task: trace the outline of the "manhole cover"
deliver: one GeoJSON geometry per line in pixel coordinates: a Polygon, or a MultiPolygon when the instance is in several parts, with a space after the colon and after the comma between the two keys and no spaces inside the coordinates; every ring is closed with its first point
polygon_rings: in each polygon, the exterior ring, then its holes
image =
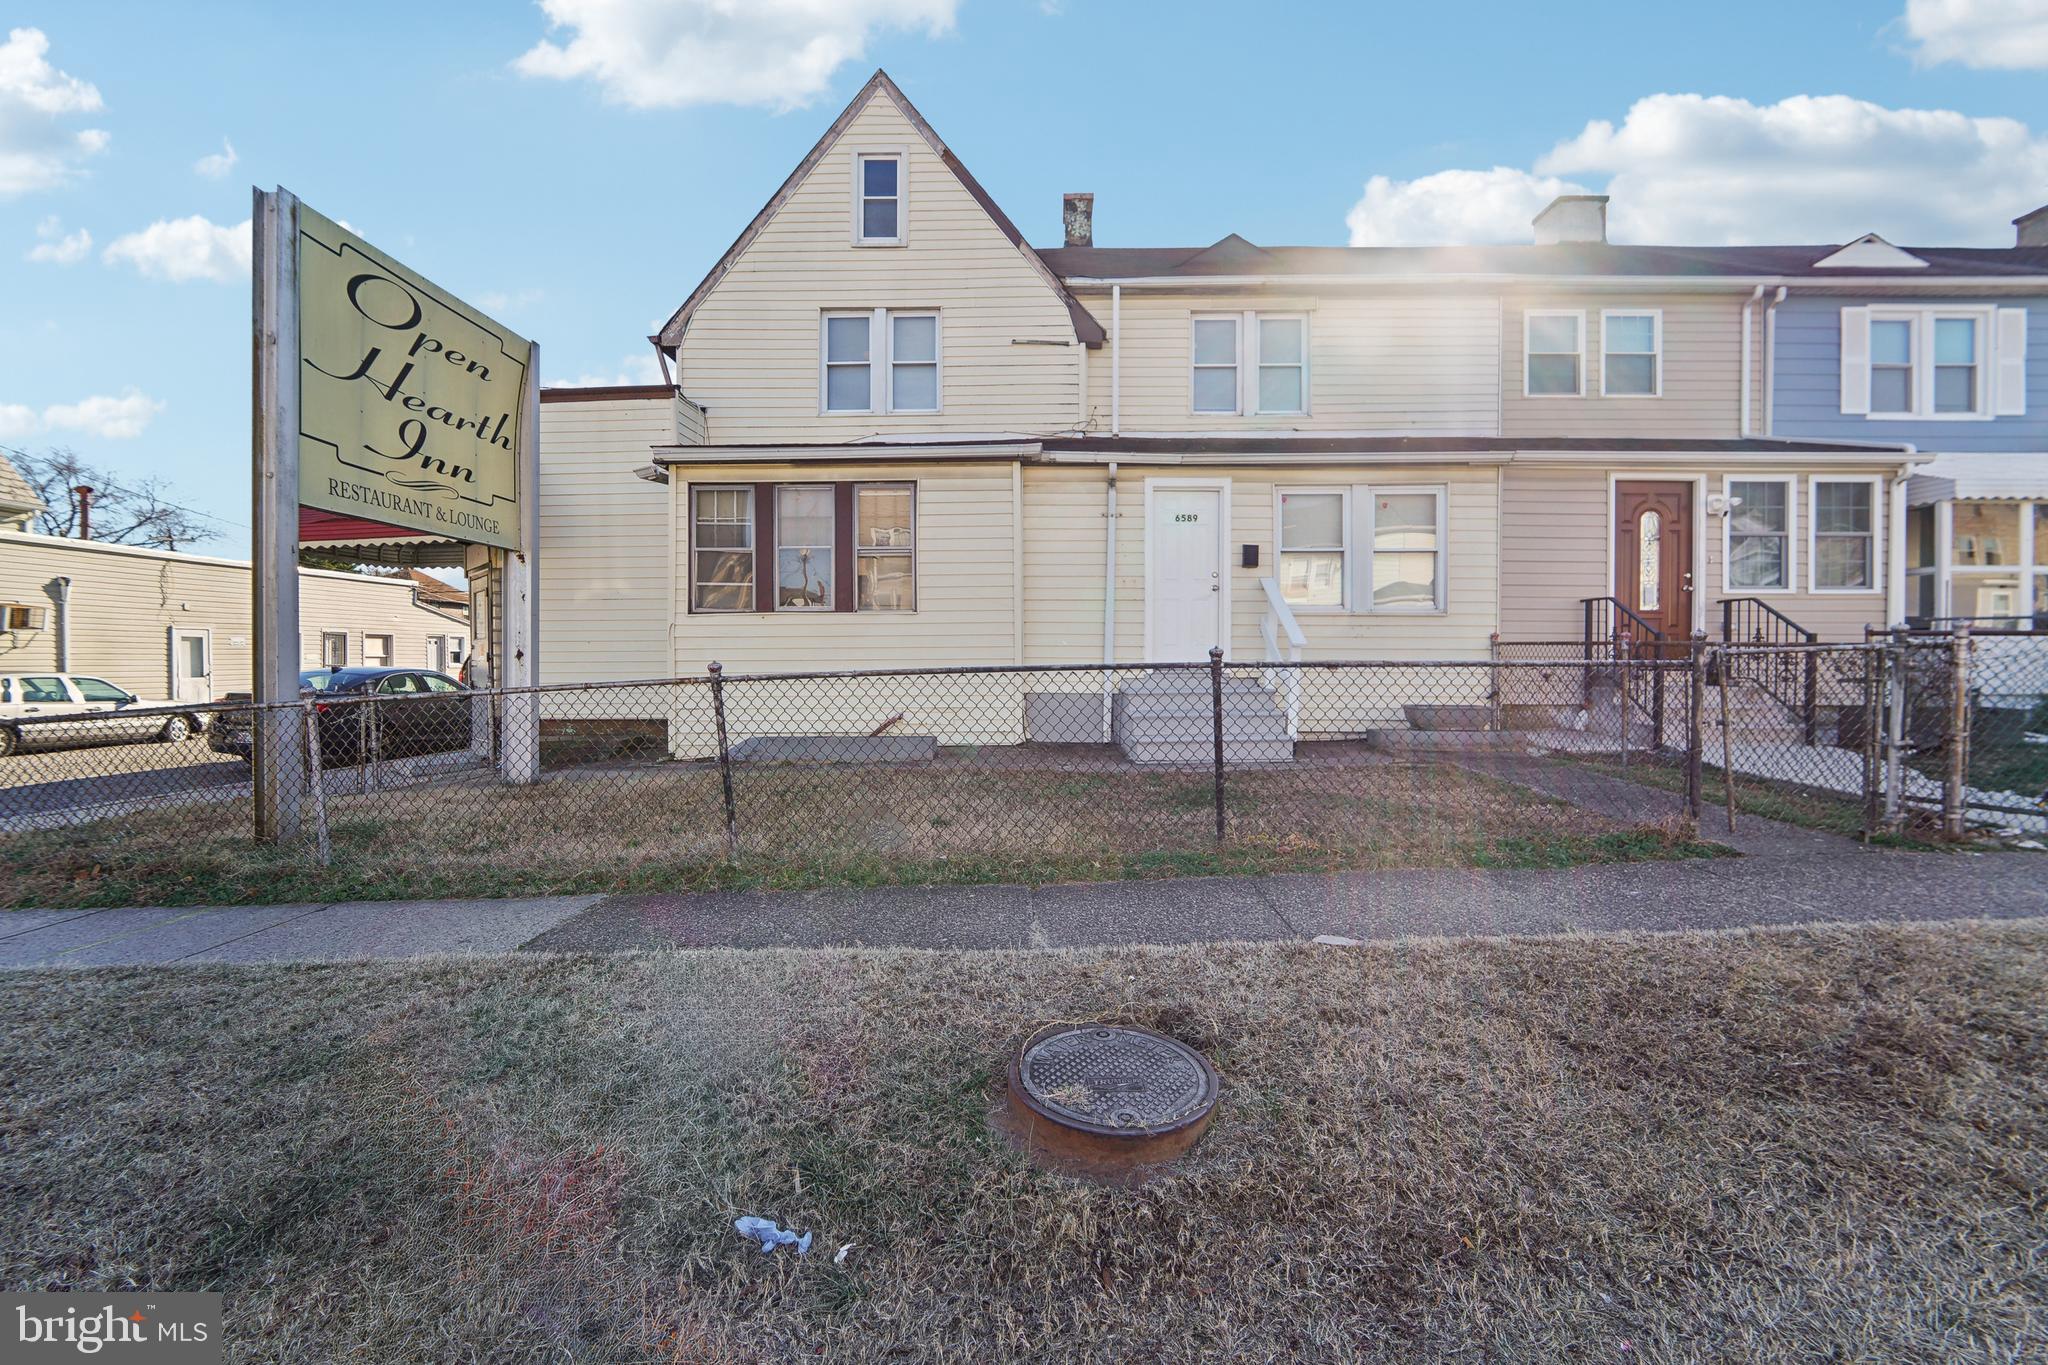
{"type": "Polygon", "coordinates": [[[1070,1155],[1121,1164],[1162,1160],[1184,1151],[1205,1128],[1220,1093],[1219,1076],[1206,1058],[1185,1044],[1148,1029],[1125,1025],[1063,1024],[1040,1030],[1024,1042],[1010,1062],[1010,1098],[1029,1136],[1037,1145],[1070,1155]]]}

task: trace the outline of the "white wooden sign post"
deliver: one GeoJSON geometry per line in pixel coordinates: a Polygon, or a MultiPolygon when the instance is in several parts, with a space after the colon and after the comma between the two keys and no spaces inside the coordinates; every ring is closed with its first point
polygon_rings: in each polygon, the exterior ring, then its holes
{"type": "MultiPolygon", "coordinates": [[[[308,779],[302,768],[308,714],[299,708],[298,515],[302,505],[446,540],[489,546],[504,572],[490,603],[501,613],[505,652],[495,684],[526,689],[538,684],[538,347],[282,190],[255,192],[253,219],[254,462],[255,820],[258,839],[276,842],[297,836],[308,779]]],[[[510,783],[534,782],[539,772],[539,698],[524,691],[506,700],[501,712],[500,775],[510,783]]]]}

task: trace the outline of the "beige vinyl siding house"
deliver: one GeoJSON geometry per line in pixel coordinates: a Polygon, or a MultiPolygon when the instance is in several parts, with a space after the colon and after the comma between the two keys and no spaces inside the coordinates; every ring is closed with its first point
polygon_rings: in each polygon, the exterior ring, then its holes
{"type": "MultiPolygon", "coordinates": [[[[0,531],[0,600],[40,607],[40,629],[0,631],[0,671],[63,670],[102,678],[142,696],[205,701],[250,688],[253,651],[250,566],[244,561],[0,531]],[[202,636],[209,673],[189,677],[190,645],[179,648],[177,636],[202,636]]],[[[407,580],[300,569],[301,666],[318,667],[328,636],[346,643],[346,662],[355,666],[386,653],[394,667],[457,667],[470,639],[466,620],[419,605],[407,580]]]]}
{"type": "Polygon", "coordinates": [[[1512,465],[1504,471],[1501,531],[1502,592],[1500,629],[1504,638],[1521,641],[1579,640],[1585,620],[1581,600],[1614,594],[1614,485],[1621,480],[1691,484],[1695,503],[1695,624],[1720,639],[1723,598],[1755,597],[1826,641],[1861,641],[1865,628],[1887,622],[1891,550],[1890,505],[1896,464],[1777,465],[1735,469],[1680,463],[1626,466],[1609,462],[1596,466],[1512,465]],[[1729,492],[1728,483],[1783,482],[1792,496],[1792,517],[1787,529],[1790,583],[1784,588],[1751,588],[1726,581],[1727,518],[1710,509],[1709,500],[1729,492]],[[1814,480],[1867,481],[1873,486],[1872,586],[1863,590],[1815,590],[1812,556],[1814,480]]]}
{"type": "MultiPolygon", "coordinates": [[[[1513,436],[1608,436],[1694,438],[1731,438],[1739,435],[1742,295],[1618,291],[1511,292],[1502,297],[1500,361],[1502,434],[1513,436]],[[1532,319],[1568,320],[1579,329],[1581,362],[1577,396],[1530,394],[1526,344],[1532,319]],[[1643,396],[1632,383],[1618,393],[1607,382],[1606,349],[1610,339],[1634,349],[1640,340],[1619,335],[1628,319],[1649,320],[1657,343],[1655,392],[1643,396]]],[[[1643,369],[1622,357],[1641,353],[1633,349],[1617,353],[1616,379],[1633,379],[1643,369]]]]}
{"type": "MultiPolygon", "coordinates": [[[[1280,292],[1181,293],[1126,289],[1116,306],[1122,329],[1117,366],[1098,355],[1090,363],[1086,430],[1108,432],[1115,405],[1123,432],[1264,431],[1494,434],[1501,422],[1496,377],[1499,352],[1498,308],[1488,295],[1404,293],[1375,296],[1348,292],[1317,295],[1280,292]],[[1303,319],[1308,338],[1307,403],[1303,409],[1261,410],[1256,374],[1261,355],[1255,331],[1257,319],[1303,319]],[[1236,319],[1242,402],[1230,413],[1195,410],[1192,390],[1194,321],[1198,319],[1236,319]],[[1120,385],[1120,403],[1112,403],[1113,372],[1120,385]]],[[[1110,299],[1099,289],[1081,294],[1097,317],[1110,317],[1110,299]]]]}
{"type": "MultiPolygon", "coordinates": [[[[1009,239],[918,127],[890,89],[875,88],[845,127],[799,175],[691,313],[676,358],[679,385],[705,413],[708,442],[859,440],[887,431],[898,436],[1071,430],[1078,422],[1083,361],[1072,318],[1043,270],[1009,239]],[[822,387],[824,317],[878,311],[937,314],[938,411],[886,410],[887,383],[876,384],[885,410],[825,412],[822,387]],[[862,154],[900,158],[901,245],[854,244],[854,178],[862,154]]],[[[873,360],[880,364],[883,338],[876,336],[873,360]]]]}
{"type": "Polygon", "coordinates": [[[665,388],[541,392],[541,432],[546,456],[541,471],[540,657],[546,682],[591,682],[668,676],[674,664],[666,642],[670,620],[673,529],[669,490],[636,474],[649,465],[651,448],[675,440],[677,402],[665,388]]]}

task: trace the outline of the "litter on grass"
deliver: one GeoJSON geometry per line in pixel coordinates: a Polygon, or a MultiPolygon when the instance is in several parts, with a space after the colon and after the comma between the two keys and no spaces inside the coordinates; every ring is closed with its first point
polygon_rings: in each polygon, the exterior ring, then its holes
{"type": "Polygon", "coordinates": [[[794,1231],[782,1229],[774,1220],[752,1216],[744,1216],[735,1220],[733,1226],[742,1235],[759,1243],[764,1254],[771,1253],[780,1246],[793,1245],[799,1255],[807,1254],[812,1240],[812,1234],[807,1232],[799,1236],[794,1231]]]}

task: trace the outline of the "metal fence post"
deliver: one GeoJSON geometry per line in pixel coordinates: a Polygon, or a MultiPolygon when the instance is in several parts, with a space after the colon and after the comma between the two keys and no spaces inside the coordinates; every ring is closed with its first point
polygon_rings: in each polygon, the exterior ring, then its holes
{"type": "Polygon", "coordinates": [[[1631,668],[1633,657],[1632,637],[1625,627],[1620,633],[1617,660],[1617,702],[1620,762],[1621,771],[1626,775],[1629,760],[1630,696],[1631,668]]]}
{"type": "Polygon", "coordinates": [[[1863,673],[1865,692],[1863,711],[1863,736],[1865,803],[1862,835],[1867,840],[1879,831],[1882,808],[1882,699],[1884,688],[1885,651],[1881,647],[1873,648],[1866,644],[1863,673]]]}
{"type": "Polygon", "coordinates": [[[303,722],[305,760],[311,811],[315,834],[315,852],[318,863],[323,867],[331,865],[331,844],[324,798],[324,784],[318,716],[312,701],[299,703],[303,722]]]}
{"type": "Polygon", "coordinates": [[[1953,627],[1950,666],[1951,715],[1948,728],[1945,778],[1942,797],[1943,830],[1948,837],[1959,838],[1964,834],[1964,789],[1966,773],[1969,719],[1969,624],[1958,620],[1953,627]]]}
{"type": "Polygon", "coordinates": [[[1723,781],[1728,833],[1732,835],[1736,833],[1737,821],[1737,799],[1735,773],[1732,752],[1732,727],[1730,691],[1733,684],[1725,651],[1717,655],[1715,670],[1720,698],[1720,721],[1723,734],[1723,781]]]}
{"type": "Polygon", "coordinates": [[[1887,831],[1896,833],[1902,828],[1904,818],[1903,797],[1904,758],[1907,729],[1907,695],[1910,682],[1910,656],[1904,632],[1896,632],[1887,641],[1884,650],[1888,663],[1886,670],[1889,689],[1884,750],[1884,825],[1887,831]]]}
{"type": "Polygon", "coordinates": [[[1500,666],[1501,652],[1500,648],[1501,640],[1500,634],[1496,631],[1489,635],[1489,731],[1501,732],[1503,720],[1502,677],[1500,666]]]}
{"type": "Polygon", "coordinates": [[[1686,815],[1697,826],[1701,816],[1704,692],[1706,672],[1706,635],[1704,631],[1695,631],[1690,640],[1688,714],[1686,760],[1686,815]]]}
{"type": "Polygon", "coordinates": [[[721,663],[713,661],[708,666],[722,785],[727,861],[736,861],[738,853],[736,812],[724,699],[724,687],[721,663]]]}
{"type": "Polygon", "coordinates": [[[1225,748],[1223,694],[1223,649],[1213,645],[1209,655],[1212,698],[1212,738],[1214,785],[1214,803],[1216,838],[1220,843],[1226,835],[1225,792],[1225,748]]]}
{"type": "Polygon", "coordinates": [[[1804,654],[1804,664],[1802,684],[1802,715],[1804,742],[1808,747],[1818,743],[1818,661],[1810,643],[1804,654]]]}

